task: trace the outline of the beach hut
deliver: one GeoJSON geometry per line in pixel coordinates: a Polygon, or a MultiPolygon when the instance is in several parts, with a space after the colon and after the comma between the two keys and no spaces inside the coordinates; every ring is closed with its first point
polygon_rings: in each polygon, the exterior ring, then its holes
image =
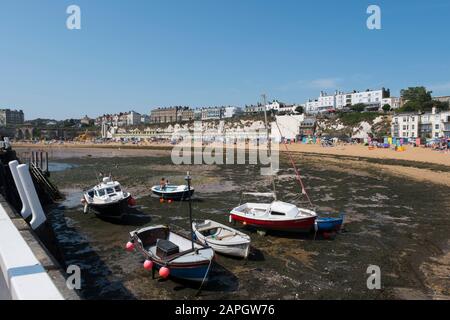
{"type": "Polygon", "coordinates": [[[416,138],[416,143],[415,141],[416,146],[420,146],[421,144],[421,139],[420,138],[416,138]]]}

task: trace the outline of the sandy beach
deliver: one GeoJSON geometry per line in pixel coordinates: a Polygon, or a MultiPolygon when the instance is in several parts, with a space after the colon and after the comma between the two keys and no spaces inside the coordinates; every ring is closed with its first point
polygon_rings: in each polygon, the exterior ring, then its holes
{"type": "MultiPolygon", "coordinates": [[[[341,145],[333,147],[324,147],[320,145],[304,144],[289,144],[288,149],[283,145],[278,146],[282,155],[287,150],[297,158],[304,156],[315,159],[318,165],[333,165],[340,166],[342,170],[359,170],[369,166],[381,172],[385,172],[395,176],[399,176],[425,182],[429,182],[450,187],[450,153],[435,151],[427,148],[417,147],[406,147],[406,151],[400,152],[389,149],[376,149],[370,150],[367,146],[359,145],[341,145]]],[[[59,159],[83,156],[104,157],[152,157],[159,156],[170,153],[174,145],[167,143],[140,144],[142,145],[114,143],[99,144],[81,143],[44,144],[15,143],[14,148],[20,153],[32,150],[45,150],[49,152],[50,159],[59,159]]],[[[249,148],[255,148],[252,144],[249,148]]]]}
{"type": "MultiPolygon", "coordinates": [[[[411,161],[441,165],[450,167],[450,152],[444,152],[434,151],[428,148],[406,146],[406,151],[399,152],[389,149],[379,149],[369,150],[368,146],[358,145],[343,145],[332,147],[323,147],[317,144],[297,144],[293,143],[288,145],[288,149],[292,152],[310,153],[367,158],[396,160],[411,161]]],[[[55,150],[69,148],[81,149],[79,148],[97,149],[99,148],[127,150],[127,153],[131,155],[130,150],[142,150],[144,151],[132,152],[132,154],[150,154],[144,150],[163,150],[172,149],[174,146],[169,143],[124,144],[118,143],[93,144],[91,143],[75,143],[53,144],[41,144],[19,143],[14,143],[14,147],[21,148],[46,149],[55,150]]],[[[286,152],[285,145],[280,145],[280,152],[286,152]]]]}

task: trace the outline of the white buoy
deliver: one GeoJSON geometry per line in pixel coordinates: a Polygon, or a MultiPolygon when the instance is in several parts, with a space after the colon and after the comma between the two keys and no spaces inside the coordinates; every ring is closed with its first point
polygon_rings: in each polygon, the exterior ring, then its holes
{"type": "Polygon", "coordinates": [[[20,178],[18,172],[17,167],[19,164],[17,160],[16,160],[8,162],[9,167],[15,183],[18,192],[22,203],[21,216],[25,219],[27,218],[32,214],[28,199],[26,195],[20,178]]]}
{"type": "Polygon", "coordinates": [[[21,181],[31,209],[32,214],[32,218],[30,222],[32,229],[37,229],[40,225],[46,221],[46,217],[43,210],[35,188],[30,174],[28,165],[24,164],[17,165],[17,170],[21,181]]]}

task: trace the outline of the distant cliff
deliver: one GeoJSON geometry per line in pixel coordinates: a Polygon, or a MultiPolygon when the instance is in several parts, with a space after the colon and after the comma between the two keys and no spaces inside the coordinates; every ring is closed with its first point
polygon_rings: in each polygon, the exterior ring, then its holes
{"type": "Polygon", "coordinates": [[[380,138],[390,135],[391,127],[391,116],[374,113],[351,113],[331,118],[317,119],[316,135],[344,136],[362,139],[367,138],[370,136],[380,138]]]}

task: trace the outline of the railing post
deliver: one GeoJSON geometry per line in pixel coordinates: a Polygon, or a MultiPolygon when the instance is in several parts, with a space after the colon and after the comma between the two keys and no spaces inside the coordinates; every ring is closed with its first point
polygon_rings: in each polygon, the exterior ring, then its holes
{"type": "Polygon", "coordinates": [[[24,219],[28,218],[32,213],[31,208],[29,204],[28,199],[24,190],[21,179],[20,179],[17,168],[19,164],[17,160],[14,160],[9,162],[9,167],[18,191],[22,204],[21,214],[24,219]]]}
{"type": "Polygon", "coordinates": [[[45,156],[46,170],[47,174],[49,172],[49,168],[48,157],[48,152],[45,152],[45,156]]]}

